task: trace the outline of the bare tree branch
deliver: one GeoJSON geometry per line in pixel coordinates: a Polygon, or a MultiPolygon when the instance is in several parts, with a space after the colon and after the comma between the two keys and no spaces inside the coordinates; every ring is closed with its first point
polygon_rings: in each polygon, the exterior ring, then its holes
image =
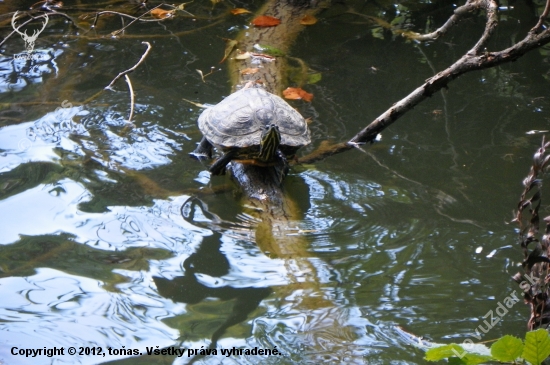
{"type": "Polygon", "coordinates": [[[485,28],[484,32],[479,40],[473,48],[467,53],[470,54],[475,55],[479,54],[480,50],[485,45],[498,23],[498,17],[497,13],[498,9],[498,5],[495,0],[481,0],[477,2],[480,3],[485,10],[487,14],[487,19],[485,28]]]}
{"type": "Polygon", "coordinates": [[[513,46],[501,51],[493,52],[487,52],[479,54],[480,49],[485,43],[496,25],[496,3],[491,0],[478,0],[475,4],[486,3],[487,21],[484,33],[474,47],[451,66],[432,77],[404,98],[396,103],[372,122],[346,143],[341,143],[320,149],[295,161],[295,163],[309,163],[323,159],[331,155],[349,150],[355,146],[369,142],[373,142],[378,134],[393,123],[403,115],[436,92],[447,86],[449,82],[468,72],[494,67],[501,64],[515,61],[528,52],[550,42],[550,28],[537,34],[530,31],[523,40],[513,46]]]}
{"type": "Polygon", "coordinates": [[[465,5],[463,5],[454,10],[454,14],[449,18],[445,24],[433,32],[427,34],[423,34],[408,32],[403,34],[408,38],[413,39],[419,41],[423,41],[434,40],[447,33],[454,25],[458,23],[460,19],[471,14],[475,10],[479,8],[478,0],[468,0],[465,5]]]}
{"type": "MultiPolygon", "coordinates": [[[[111,36],[115,36],[122,32],[131,25],[135,22],[139,20],[143,20],[141,18],[146,15],[150,13],[154,10],[158,8],[164,4],[160,4],[155,7],[142,14],[133,20],[122,28],[118,30],[111,33],[111,36]]],[[[157,19],[154,21],[160,21],[165,19],[157,19]]]]}
{"type": "Polygon", "coordinates": [[[118,74],[105,89],[112,89],[112,87],[117,80],[121,77],[129,73],[134,71],[145,59],[152,48],[150,43],[148,42],[143,42],[141,43],[147,45],[147,49],[146,50],[140,59],[134,66],[129,69],[118,74]]]}
{"type": "Polygon", "coordinates": [[[548,15],[550,11],[550,0],[547,0],[543,13],[540,15],[539,20],[535,26],[530,30],[530,32],[535,33],[541,28],[544,20],[548,15]]]}

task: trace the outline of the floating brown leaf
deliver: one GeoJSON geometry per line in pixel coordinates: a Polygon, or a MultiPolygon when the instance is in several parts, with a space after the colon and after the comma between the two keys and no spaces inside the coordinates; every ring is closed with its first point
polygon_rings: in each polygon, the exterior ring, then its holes
{"type": "Polygon", "coordinates": [[[223,59],[219,62],[222,63],[223,63],[231,53],[238,43],[238,41],[229,39],[225,39],[227,40],[223,59]]]}
{"type": "Polygon", "coordinates": [[[256,59],[260,59],[264,62],[271,62],[275,60],[276,58],[272,56],[266,54],[256,53],[250,53],[251,56],[256,59]]]}
{"type": "Polygon", "coordinates": [[[313,98],[313,94],[307,92],[300,88],[295,88],[289,87],[283,91],[283,96],[287,99],[295,100],[296,99],[302,99],[310,103],[313,98]]]}
{"type": "Polygon", "coordinates": [[[280,19],[274,17],[268,16],[259,16],[252,20],[252,24],[258,27],[269,27],[278,25],[281,23],[280,19]]]}
{"type": "Polygon", "coordinates": [[[259,70],[259,68],[247,68],[241,71],[242,76],[243,75],[249,75],[257,73],[259,70]]]}
{"type": "Polygon", "coordinates": [[[169,11],[157,8],[152,10],[151,11],[151,15],[155,18],[159,19],[163,19],[168,18],[173,16],[174,12],[174,10],[169,11]]]}
{"type": "Polygon", "coordinates": [[[243,8],[234,8],[236,9],[232,9],[231,12],[234,15],[244,14],[246,13],[250,13],[252,12],[248,10],[243,8]]]}
{"type": "Polygon", "coordinates": [[[316,23],[317,21],[317,20],[314,16],[310,15],[306,15],[300,20],[300,24],[305,25],[312,25],[316,23]]]}

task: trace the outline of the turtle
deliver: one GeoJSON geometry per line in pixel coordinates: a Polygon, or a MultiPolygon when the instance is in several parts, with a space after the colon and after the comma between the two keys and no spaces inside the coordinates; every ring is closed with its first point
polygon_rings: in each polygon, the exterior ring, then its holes
{"type": "Polygon", "coordinates": [[[198,125],[203,137],[196,149],[190,154],[196,157],[212,157],[212,145],[223,153],[211,166],[209,170],[214,175],[222,174],[227,164],[232,160],[242,160],[263,166],[269,166],[281,159],[286,167],[287,157],[292,157],[299,148],[311,142],[310,133],[305,119],[283,99],[267,91],[260,85],[256,85],[245,87],[231,94],[219,103],[203,111],[198,119],[198,125]]]}

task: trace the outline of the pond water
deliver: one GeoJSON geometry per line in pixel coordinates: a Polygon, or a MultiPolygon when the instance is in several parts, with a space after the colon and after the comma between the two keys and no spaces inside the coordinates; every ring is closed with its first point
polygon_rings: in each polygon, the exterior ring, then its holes
{"type": "MultiPolygon", "coordinates": [[[[410,112],[382,133],[382,141],[308,165],[292,167],[284,187],[304,214],[294,223],[305,256],[294,260],[272,257],[254,242],[255,219],[247,215],[228,177],[209,177],[206,164],[187,157],[201,137],[195,122],[202,109],[186,100],[214,105],[231,91],[225,64],[221,64],[226,38],[233,38],[250,23],[251,15],[228,15],[228,7],[260,8],[261,2],[210,3],[202,0],[185,6],[196,18],[179,13],[171,20],[133,24],[118,39],[106,35],[122,27],[119,16],[101,17],[95,30],[84,35],[64,18],[50,15],[48,27],[39,35],[31,61],[12,56],[24,51],[24,41],[16,34],[0,48],[0,364],[28,364],[32,360],[11,353],[12,349],[65,348],[65,356],[35,356],[32,364],[229,364],[290,363],[424,364],[424,352],[403,338],[399,327],[436,343],[491,340],[506,334],[524,336],[529,310],[520,300],[486,333],[478,332],[486,314],[509,296],[521,293],[510,277],[522,269],[515,224],[508,225],[542,134],[529,131],[549,130],[548,67],[547,50],[536,50],[509,65],[465,75],[410,112]],[[130,77],[136,95],[133,125],[127,123],[131,102],[126,84],[121,78],[111,91],[99,92],[120,72],[134,65],[146,49],[142,41],[150,42],[153,50],[130,77]],[[146,355],[154,349],[206,349],[215,337],[219,354],[207,356],[146,355]],[[254,349],[277,349],[279,355],[221,354],[221,349],[254,349]],[[77,355],[66,355],[70,346],[77,348],[77,355]]],[[[419,3],[357,2],[337,3],[319,13],[318,22],[303,31],[292,48],[292,57],[299,58],[322,79],[303,88],[315,95],[313,101],[292,103],[311,123],[313,144],[300,150],[302,155],[313,151],[323,143],[345,141],[436,72],[444,69],[474,45],[483,29],[483,15],[468,18],[439,41],[418,45],[390,32],[372,19],[388,21],[396,28],[422,32],[444,23],[455,7],[448,1],[419,3]]],[[[500,26],[487,48],[498,51],[520,40],[535,22],[534,10],[519,2],[501,13],[500,26]]],[[[106,7],[130,13],[134,9],[123,2],[90,6],[68,0],[63,10],[75,19],[106,7]]],[[[34,2],[2,2],[0,14],[25,9],[34,2]]],[[[80,27],[89,28],[91,18],[76,20],[80,27]]]]}

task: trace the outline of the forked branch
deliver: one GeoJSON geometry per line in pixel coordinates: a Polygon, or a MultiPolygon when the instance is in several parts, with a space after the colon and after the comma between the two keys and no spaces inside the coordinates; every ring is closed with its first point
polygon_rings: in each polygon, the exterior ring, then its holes
{"type": "Polygon", "coordinates": [[[346,143],[342,143],[318,150],[297,160],[298,163],[309,163],[323,159],[331,155],[349,150],[358,145],[374,141],[377,135],[410,110],[435,93],[448,85],[451,81],[468,72],[494,67],[506,63],[515,61],[528,52],[550,42],[550,30],[547,29],[539,33],[529,32],[524,39],[513,46],[498,52],[480,52],[482,48],[497,25],[497,7],[495,2],[491,0],[479,0],[477,1],[468,1],[469,9],[474,9],[473,4],[487,12],[487,18],[485,30],[474,47],[451,66],[428,79],[425,83],[414,90],[383,113],[346,143]]]}
{"type": "Polygon", "coordinates": [[[147,48],[143,55],[142,55],[140,59],[133,67],[118,74],[105,89],[112,89],[112,87],[119,78],[131,72],[132,72],[144,61],[151,49],[151,44],[148,42],[142,42],[142,44],[146,44],[147,48]]]}
{"type": "Polygon", "coordinates": [[[540,28],[541,28],[545,18],[547,17],[550,11],[550,0],[547,0],[546,3],[545,8],[542,14],[540,15],[539,20],[535,26],[535,27],[532,28],[530,32],[534,33],[538,32],[540,28]]]}

